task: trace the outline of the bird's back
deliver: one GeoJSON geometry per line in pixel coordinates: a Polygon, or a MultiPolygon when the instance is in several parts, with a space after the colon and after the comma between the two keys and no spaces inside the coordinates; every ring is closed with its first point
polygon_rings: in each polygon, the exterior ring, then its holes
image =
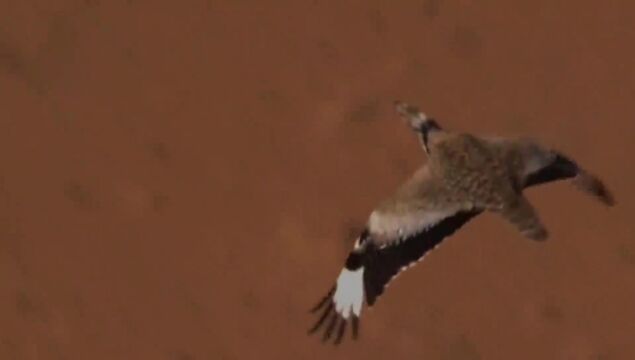
{"type": "Polygon", "coordinates": [[[509,152],[506,148],[495,146],[485,139],[469,134],[462,133],[448,136],[436,144],[430,154],[429,163],[432,172],[441,178],[446,187],[450,189],[455,201],[463,200],[472,202],[476,205],[485,206],[504,202],[505,198],[515,195],[509,160],[509,152]]]}

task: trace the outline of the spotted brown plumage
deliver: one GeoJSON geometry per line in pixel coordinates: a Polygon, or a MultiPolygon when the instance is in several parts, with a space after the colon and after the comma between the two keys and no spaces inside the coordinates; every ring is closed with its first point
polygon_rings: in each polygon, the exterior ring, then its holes
{"type": "Polygon", "coordinates": [[[352,336],[357,337],[363,303],[371,307],[383,293],[390,282],[402,271],[418,262],[429,252],[473,218],[485,211],[498,214],[517,229],[524,237],[534,240],[545,240],[549,235],[535,209],[522,193],[526,188],[569,178],[578,189],[596,198],[609,207],[614,204],[613,196],[600,179],[581,167],[570,158],[533,140],[486,137],[448,131],[441,128],[434,119],[429,118],[416,107],[402,102],[395,102],[395,110],[419,137],[423,149],[428,157],[427,163],[423,165],[391,195],[381,201],[371,213],[364,229],[357,239],[333,287],[312,310],[319,318],[309,332],[313,333],[323,330],[323,340],[333,340],[336,344],[342,341],[350,324],[352,336]]]}

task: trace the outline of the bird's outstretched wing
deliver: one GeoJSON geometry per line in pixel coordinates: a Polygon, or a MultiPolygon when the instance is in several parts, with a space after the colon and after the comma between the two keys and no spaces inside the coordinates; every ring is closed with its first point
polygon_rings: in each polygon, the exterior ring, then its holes
{"type": "Polygon", "coordinates": [[[445,239],[450,236],[471,219],[481,212],[477,210],[470,211],[460,211],[417,233],[404,238],[397,242],[383,247],[369,246],[366,253],[365,262],[364,285],[366,302],[370,307],[374,304],[379,296],[383,293],[388,284],[401,272],[407,269],[423,259],[424,255],[437,246],[445,239]]]}
{"type": "Polygon", "coordinates": [[[352,336],[356,339],[359,329],[359,319],[364,300],[368,306],[372,306],[388,285],[399,273],[413,265],[449,236],[483,210],[477,209],[463,209],[459,206],[453,204],[420,206],[435,188],[424,170],[419,178],[406,184],[412,189],[400,189],[391,202],[398,211],[391,212],[384,209],[383,213],[373,212],[367,226],[355,243],[355,247],[349,255],[336,283],[311,311],[320,315],[314,326],[308,332],[312,334],[323,330],[323,341],[333,340],[335,344],[340,343],[345,335],[349,322],[352,329],[352,336]],[[412,211],[402,212],[408,201],[420,202],[412,211]],[[405,194],[411,199],[399,198],[405,194]]]}

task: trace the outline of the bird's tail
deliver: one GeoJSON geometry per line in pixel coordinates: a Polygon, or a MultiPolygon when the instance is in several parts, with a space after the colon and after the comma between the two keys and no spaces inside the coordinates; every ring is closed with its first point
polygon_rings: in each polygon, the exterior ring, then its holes
{"type": "Polygon", "coordinates": [[[581,191],[594,197],[607,206],[612,206],[615,204],[615,200],[611,192],[605,184],[596,176],[584,170],[580,169],[575,177],[573,178],[572,183],[581,191]]]}

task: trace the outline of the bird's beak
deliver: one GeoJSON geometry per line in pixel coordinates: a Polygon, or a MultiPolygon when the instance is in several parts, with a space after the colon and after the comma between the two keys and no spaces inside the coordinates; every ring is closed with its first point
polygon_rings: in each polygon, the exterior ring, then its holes
{"type": "Polygon", "coordinates": [[[396,112],[400,115],[411,128],[416,131],[426,131],[428,117],[415,106],[410,105],[404,102],[397,100],[394,104],[396,112]]]}

